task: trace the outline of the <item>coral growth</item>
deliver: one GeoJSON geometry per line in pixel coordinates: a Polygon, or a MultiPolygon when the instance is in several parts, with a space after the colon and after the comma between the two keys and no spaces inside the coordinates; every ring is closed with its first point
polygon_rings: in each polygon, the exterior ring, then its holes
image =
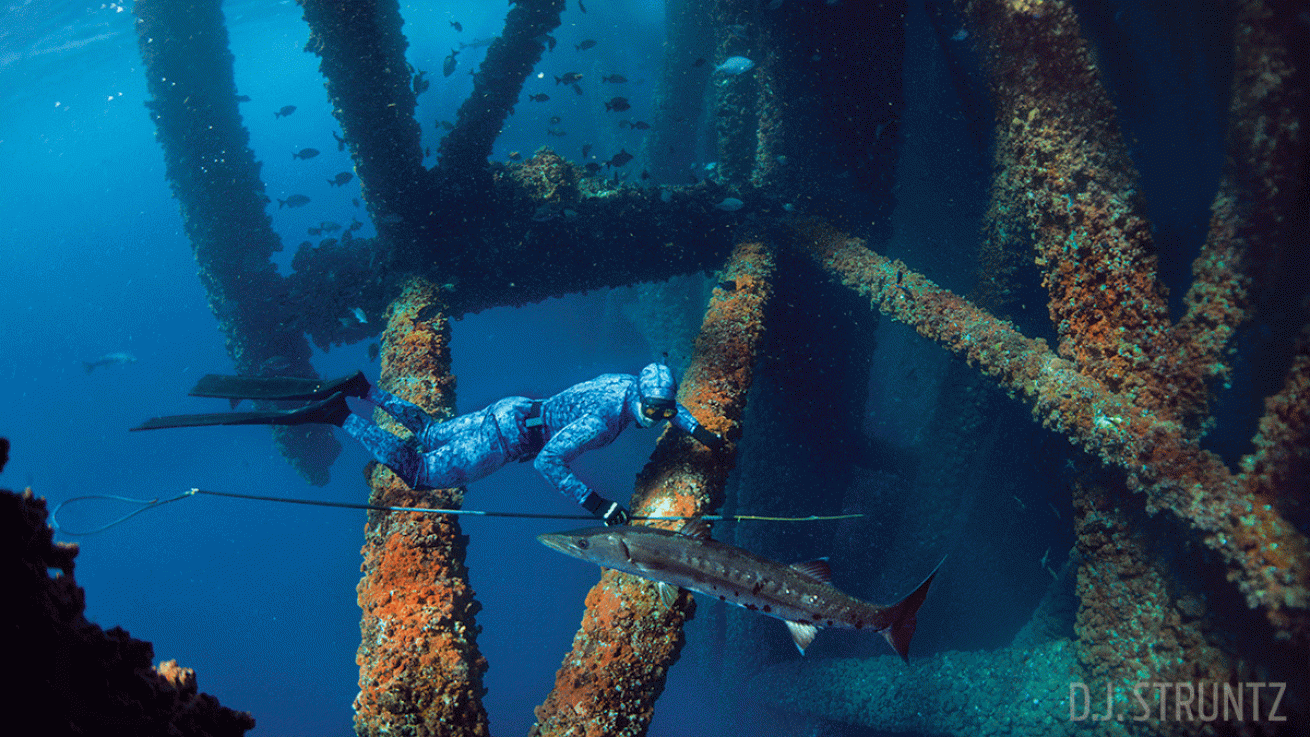
{"type": "MultiPolygon", "coordinates": [[[[355,701],[355,731],[361,735],[409,734],[488,735],[487,715],[480,702],[486,662],[476,647],[478,605],[464,567],[465,541],[455,516],[371,512],[366,530],[361,580],[357,588],[362,638],[356,659],[360,667],[360,692],[355,701]]],[[[386,389],[439,417],[450,415],[454,404],[454,377],[450,374],[449,327],[436,286],[415,279],[392,306],[384,339],[382,383],[386,389]]],[[[387,468],[374,464],[370,472],[371,505],[459,508],[463,489],[412,491],[387,468]]],[[[388,419],[385,426],[397,429],[388,419]]]]}
{"type": "Polygon", "coordinates": [[[45,500],[33,496],[30,490],[20,494],[0,489],[0,587],[7,592],[6,605],[0,609],[0,626],[8,635],[6,666],[12,675],[5,695],[12,707],[7,722],[22,725],[25,734],[58,735],[118,735],[144,737],[153,735],[240,736],[256,725],[252,715],[223,707],[214,696],[199,692],[194,671],[169,660],[152,668],[153,645],[133,638],[119,626],[106,631],[84,618],[85,594],[73,577],[77,545],[52,542],[45,500]]]}
{"type": "MultiPolygon", "coordinates": [[[[690,595],[683,594],[674,607],[663,607],[653,582],[627,574],[607,570],[587,598],[587,609],[571,650],[557,674],[553,691],[536,711],[535,735],[644,735],[669,667],[677,660],[683,643],[682,627],[696,609],[690,595]]],[[[772,293],[773,259],[766,247],[754,242],[737,245],[707,310],[689,369],[680,387],[679,401],[709,429],[734,441],[740,437],[740,425],[764,324],[764,309],[772,293]]],[[[661,438],[652,459],[639,476],[632,507],[637,515],[692,516],[709,513],[718,508],[735,453],[730,450],[714,452],[671,430],[661,438]]]]}

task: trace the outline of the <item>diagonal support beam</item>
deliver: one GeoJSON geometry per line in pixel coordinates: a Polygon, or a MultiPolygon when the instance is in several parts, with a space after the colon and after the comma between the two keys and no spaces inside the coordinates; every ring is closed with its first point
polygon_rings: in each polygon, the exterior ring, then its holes
{"type": "MultiPolygon", "coordinates": [[[[557,675],[554,688],[536,712],[535,735],[595,734],[632,736],[645,734],[669,669],[678,659],[683,642],[682,625],[694,615],[695,601],[684,593],[673,607],[663,607],[653,582],[627,574],[607,570],[589,594],[581,628],[557,675]]],[[[741,435],[741,423],[759,345],[765,329],[764,313],[772,292],[773,258],[761,243],[741,243],[735,248],[707,310],[690,367],[680,386],[679,401],[709,429],[735,442],[741,435]]],[[[692,516],[711,513],[722,504],[725,483],[735,457],[735,446],[715,454],[680,432],[669,430],[662,436],[651,459],[639,476],[631,505],[637,515],[692,516]]]]}
{"type": "MultiPolygon", "coordinates": [[[[239,374],[317,376],[310,364],[311,349],[285,305],[290,288],[270,258],[283,247],[265,210],[268,200],[238,107],[232,57],[219,0],[176,2],[145,0],[134,5],[140,51],[144,62],[151,99],[146,102],[164,154],[167,178],[181,209],[183,221],[212,310],[226,339],[226,348],[239,374]]],[[[326,427],[272,427],[274,439],[280,451],[311,484],[324,485],[341,446],[326,427]]]]}
{"type": "Polygon", "coordinates": [[[1310,641],[1310,560],[1306,538],[1249,487],[1245,478],[1234,477],[1215,454],[1201,449],[1179,423],[1162,418],[1082,372],[1079,366],[1054,354],[1042,340],[1024,337],[1011,323],[996,318],[905,266],[870,251],[860,239],[847,237],[815,221],[798,224],[797,245],[885,315],[914,327],[920,334],[965,357],[1033,408],[1034,418],[1109,465],[1124,470],[1131,490],[1145,493],[1148,513],[1168,512],[1199,534],[1205,545],[1220,555],[1249,606],[1260,608],[1281,636],[1310,641]]]}

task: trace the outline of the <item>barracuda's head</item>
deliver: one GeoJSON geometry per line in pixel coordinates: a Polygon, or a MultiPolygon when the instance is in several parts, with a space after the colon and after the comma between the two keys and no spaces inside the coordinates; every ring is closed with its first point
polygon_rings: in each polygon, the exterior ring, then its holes
{"type": "Polygon", "coordinates": [[[537,539],[548,547],[570,556],[591,562],[604,567],[630,571],[632,563],[628,547],[625,542],[625,528],[595,527],[569,532],[540,534],[537,539]]]}

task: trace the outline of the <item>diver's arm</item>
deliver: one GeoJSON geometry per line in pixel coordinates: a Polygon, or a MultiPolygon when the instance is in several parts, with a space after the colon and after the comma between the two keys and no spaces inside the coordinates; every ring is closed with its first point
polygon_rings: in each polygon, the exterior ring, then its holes
{"type": "Polygon", "coordinates": [[[557,432],[545,445],[534,460],[534,467],[564,494],[572,498],[588,512],[610,524],[624,524],[628,518],[628,512],[624,507],[596,493],[575,476],[568,464],[583,452],[606,445],[610,440],[605,437],[608,427],[601,417],[589,416],[574,421],[557,432]]]}
{"type": "Polygon", "coordinates": [[[686,431],[699,442],[712,450],[719,450],[726,444],[726,440],[719,435],[707,429],[684,407],[679,403],[677,407],[677,414],[669,421],[674,425],[686,431]]]}

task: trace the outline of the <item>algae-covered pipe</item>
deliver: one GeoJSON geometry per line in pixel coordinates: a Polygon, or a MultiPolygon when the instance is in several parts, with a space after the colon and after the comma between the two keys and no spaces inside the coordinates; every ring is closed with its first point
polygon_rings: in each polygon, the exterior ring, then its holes
{"type": "MultiPolygon", "coordinates": [[[[232,57],[220,1],[165,2],[145,0],[134,5],[139,42],[151,98],[146,103],[165,157],[167,179],[180,206],[184,224],[211,307],[226,338],[227,349],[239,374],[260,375],[280,374],[313,377],[308,343],[283,306],[289,289],[270,258],[283,247],[265,210],[268,200],[238,109],[232,57]]],[[[340,452],[340,445],[326,426],[272,427],[278,449],[311,484],[326,485],[330,466],[340,452]]]]}
{"type": "Polygon", "coordinates": [[[545,47],[544,36],[560,25],[560,14],[564,9],[564,0],[522,0],[511,5],[502,33],[489,47],[485,58],[474,77],[474,90],[459,109],[454,129],[441,140],[439,166],[445,175],[458,178],[484,169],[493,144],[518,98],[524,82],[540,59],[545,47]]]}
{"type": "MultiPolygon", "coordinates": [[[[363,551],[363,577],[357,588],[362,639],[356,659],[360,666],[360,691],[354,704],[356,734],[374,736],[403,734],[415,737],[434,735],[486,737],[489,722],[481,701],[486,662],[477,647],[475,615],[479,608],[464,565],[466,544],[456,516],[374,512],[369,514],[363,551]]],[[[450,372],[450,326],[437,287],[415,278],[392,304],[383,340],[381,387],[443,419],[453,415],[455,379],[450,372]]],[[[414,491],[384,466],[373,464],[369,478],[372,489],[369,501],[373,505],[460,508],[463,497],[462,488],[414,491]]],[[[404,431],[379,409],[376,417],[389,431],[404,431]]]]}
{"type": "MultiPolygon", "coordinates": [[[[664,607],[652,581],[608,570],[588,595],[582,625],[557,675],[553,690],[536,710],[535,735],[599,734],[628,737],[645,734],[669,669],[678,659],[683,642],[682,625],[693,615],[695,604],[689,595],[681,596],[673,607],[664,607]]],[[[740,243],[735,249],[707,310],[689,368],[681,384],[678,399],[705,427],[735,442],[741,436],[741,423],[758,349],[765,329],[764,312],[772,292],[773,257],[761,243],[740,243]]],[[[649,462],[639,476],[631,506],[638,515],[690,516],[711,513],[722,504],[724,487],[735,456],[735,446],[711,452],[680,431],[666,430],[649,462]]]]}
{"type": "Polygon", "coordinates": [[[305,50],[317,53],[333,111],[352,155],[368,210],[380,234],[396,245],[415,238],[414,225],[429,194],[428,178],[423,166],[419,123],[413,118],[417,100],[412,88],[411,70],[404,56],[408,43],[401,30],[403,23],[396,0],[353,0],[349,2],[303,0],[304,16],[312,34],[305,50]]]}
{"type": "Polygon", "coordinates": [[[1271,505],[1254,496],[1251,477],[1232,474],[1217,455],[1200,447],[1179,425],[1134,402],[1131,397],[1112,391],[1077,364],[1056,355],[1043,340],[1024,337],[1013,324],[997,318],[897,262],[867,249],[860,239],[850,238],[816,222],[798,224],[797,243],[844,284],[869,299],[874,308],[974,363],[1006,390],[1032,406],[1034,419],[1127,475],[1127,488],[1144,494],[1147,512],[1173,514],[1224,560],[1232,580],[1251,607],[1260,609],[1280,636],[1303,642],[1310,640],[1310,569],[1307,539],[1271,505]]]}

